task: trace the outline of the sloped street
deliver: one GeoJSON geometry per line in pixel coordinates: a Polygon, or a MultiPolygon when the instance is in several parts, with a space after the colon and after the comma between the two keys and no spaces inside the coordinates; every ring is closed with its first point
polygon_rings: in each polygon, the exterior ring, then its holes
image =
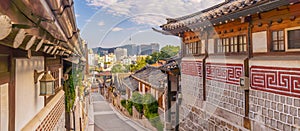
{"type": "Polygon", "coordinates": [[[95,131],[118,131],[122,130],[131,131],[140,131],[147,130],[147,129],[127,118],[123,116],[117,111],[113,109],[111,105],[107,102],[105,100],[99,93],[95,93],[91,94],[91,100],[92,100],[91,104],[91,108],[90,119],[95,121],[94,122],[92,125],[90,121],[90,125],[89,130],[95,129],[93,130],[95,131]]]}

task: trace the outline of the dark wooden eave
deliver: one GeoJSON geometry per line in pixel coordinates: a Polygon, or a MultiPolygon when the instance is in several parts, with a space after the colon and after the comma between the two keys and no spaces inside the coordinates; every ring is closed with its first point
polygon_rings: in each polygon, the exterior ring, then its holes
{"type": "MultiPolygon", "coordinates": [[[[235,11],[225,15],[219,16],[218,17],[207,20],[200,22],[190,22],[192,23],[184,26],[178,27],[164,28],[167,24],[161,26],[163,30],[167,31],[174,35],[176,35],[181,32],[190,31],[194,29],[198,29],[200,28],[204,29],[210,27],[214,27],[212,26],[217,25],[227,22],[225,21],[229,21],[241,18],[241,17],[245,17],[249,16],[253,14],[269,11],[277,8],[281,6],[285,6],[290,4],[300,2],[297,0],[267,0],[269,1],[264,1],[261,3],[257,5],[246,7],[240,10],[235,11]]],[[[183,20],[183,18],[190,18],[191,16],[187,17],[181,17],[180,20],[183,20]]]]}

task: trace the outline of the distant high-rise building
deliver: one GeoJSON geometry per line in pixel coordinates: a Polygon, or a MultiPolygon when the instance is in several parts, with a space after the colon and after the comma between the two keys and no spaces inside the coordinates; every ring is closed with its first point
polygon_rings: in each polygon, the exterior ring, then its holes
{"type": "Polygon", "coordinates": [[[127,49],[123,48],[116,48],[114,52],[115,56],[116,56],[116,60],[119,61],[123,60],[122,59],[122,58],[127,57],[127,49]]]}
{"type": "Polygon", "coordinates": [[[137,45],[135,44],[127,44],[129,45],[124,45],[119,47],[119,48],[123,48],[127,49],[127,56],[132,56],[137,55],[137,52],[138,54],[136,47],[137,49],[137,45]]]}
{"type": "Polygon", "coordinates": [[[157,43],[151,43],[150,45],[148,44],[144,44],[140,45],[140,47],[139,54],[142,55],[149,55],[155,52],[159,52],[159,44],[157,43]]]}

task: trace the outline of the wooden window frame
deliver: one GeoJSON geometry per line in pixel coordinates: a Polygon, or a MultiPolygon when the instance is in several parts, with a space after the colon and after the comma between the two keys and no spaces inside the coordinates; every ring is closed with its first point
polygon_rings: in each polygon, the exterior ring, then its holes
{"type": "Polygon", "coordinates": [[[288,44],[288,40],[289,42],[288,37],[288,31],[296,30],[300,30],[300,26],[297,27],[287,28],[284,30],[285,46],[286,49],[284,50],[287,52],[297,51],[300,51],[300,48],[296,49],[289,49],[288,44]]]}
{"type": "Polygon", "coordinates": [[[244,35],[229,36],[231,37],[217,38],[216,41],[216,53],[219,54],[224,54],[222,53],[229,54],[239,54],[246,53],[247,51],[247,35],[242,34],[244,35]]]}
{"type": "Polygon", "coordinates": [[[197,44],[197,49],[195,50],[197,50],[196,54],[202,54],[201,50],[202,52],[202,41],[201,40],[196,42],[197,44]]]}
{"type": "Polygon", "coordinates": [[[271,47],[270,45],[271,52],[285,52],[287,46],[286,45],[286,40],[285,36],[286,34],[284,30],[278,29],[280,30],[271,30],[270,33],[270,39],[271,47]],[[280,40],[279,37],[279,32],[282,31],[283,35],[283,40],[280,40]],[[284,45],[283,50],[280,50],[280,46],[279,42],[284,42],[283,45],[284,45]],[[273,34],[275,31],[277,35],[277,39],[275,41],[273,38],[273,34]],[[277,50],[274,49],[274,42],[277,42],[278,43],[277,48],[277,50]]]}

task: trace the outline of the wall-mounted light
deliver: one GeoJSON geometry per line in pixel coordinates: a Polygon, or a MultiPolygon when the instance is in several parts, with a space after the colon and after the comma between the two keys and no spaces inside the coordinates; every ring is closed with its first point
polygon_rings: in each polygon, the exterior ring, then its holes
{"type": "Polygon", "coordinates": [[[37,70],[34,70],[34,80],[35,84],[37,83],[38,79],[38,77],[42,74],[44,74],[40,80],[39,79],[40,85],[40,96],[46,96],[53,95],[55,94],[54,87],[54,83],[55,79],[53,77],[50,73],[50,71],[47,71],[37,72],[37,70]]]}
{"type": "Polygon", "coordinates": [[[249,78],[247,77],[240,77],[240,89],[245,90],[249,90],[249,86],[250,86],[249,82],[249,78]]]}

